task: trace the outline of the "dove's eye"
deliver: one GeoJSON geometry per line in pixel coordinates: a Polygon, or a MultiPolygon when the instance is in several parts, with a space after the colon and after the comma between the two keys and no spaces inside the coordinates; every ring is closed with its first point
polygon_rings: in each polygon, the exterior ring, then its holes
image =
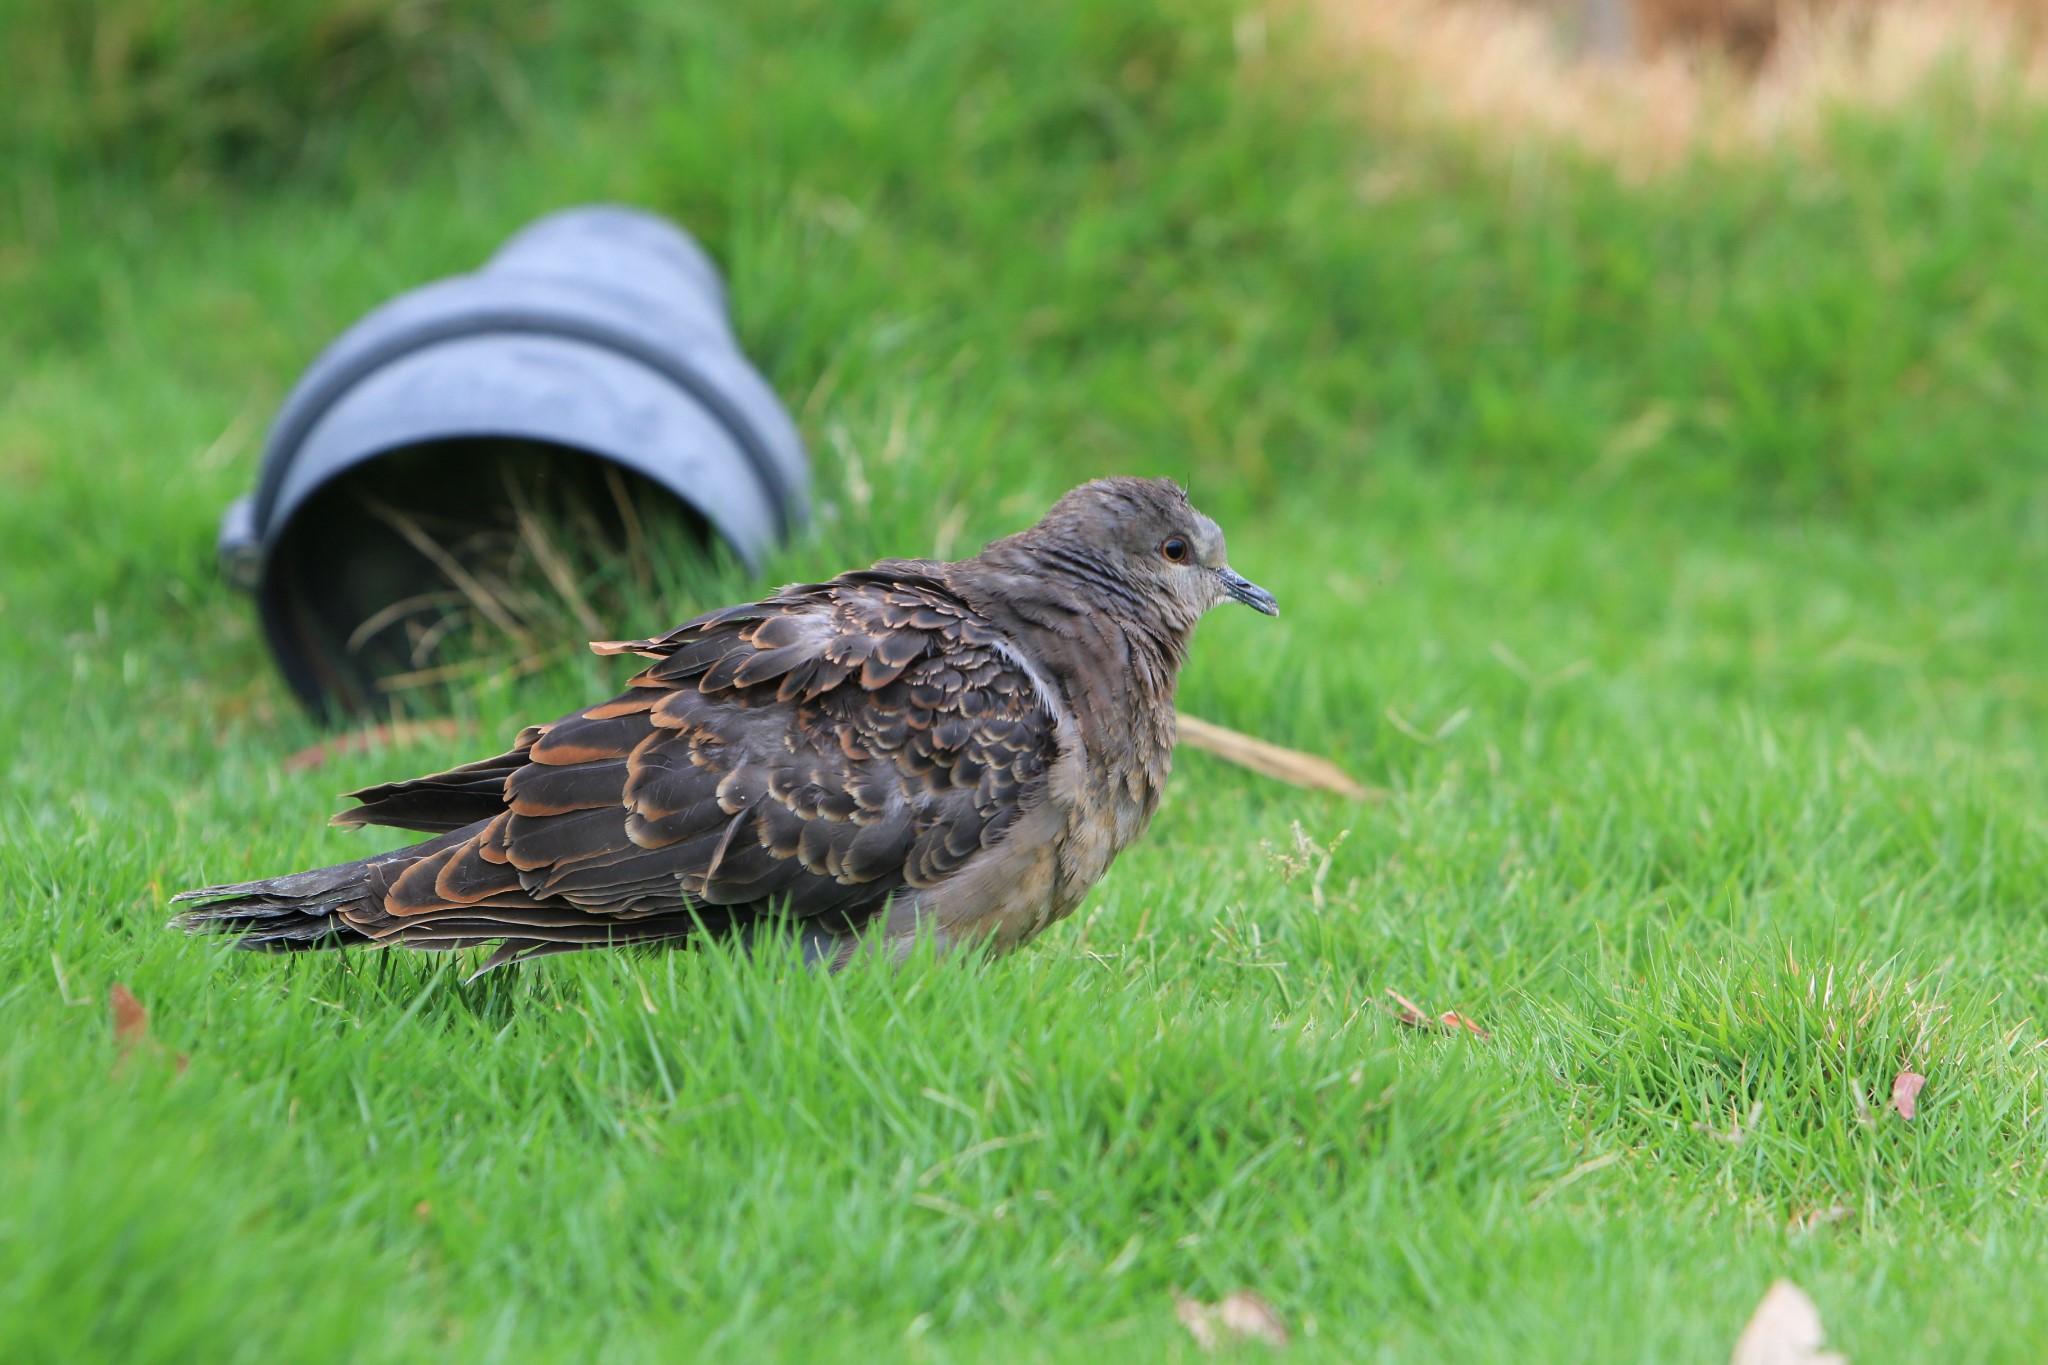
{"type": "Polygon", "coordinates": [[[1169,537],[1160,545],[1160,553],[1169,561],[1177,564],[1186,562],[1189,556],[1189,548],[1187,542],[1179,537],[1169,537]]]}

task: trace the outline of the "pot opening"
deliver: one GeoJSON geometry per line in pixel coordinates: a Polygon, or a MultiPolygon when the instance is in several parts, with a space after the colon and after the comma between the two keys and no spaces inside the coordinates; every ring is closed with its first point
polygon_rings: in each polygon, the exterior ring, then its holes
{"type": "Polygon", "coordinates": [[[583,648],[585,640],[630,637],[665,630],[700,609],[736,571],[736,561],[699,513],[654,481],[584,450],[520,439],[461,438],[403,447],[362,462],[325,484],[295,510],[273,548],[261,592],[261,607],[292,686],[317,710],[380,713],[441,707],[451,686],[493,674],[524,675],[583,648]]]}

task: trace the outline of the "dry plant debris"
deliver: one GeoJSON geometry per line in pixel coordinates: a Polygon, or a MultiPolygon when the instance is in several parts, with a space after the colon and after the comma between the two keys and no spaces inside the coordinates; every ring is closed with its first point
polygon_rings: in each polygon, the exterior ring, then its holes
{"type": "Polygon", "coordinates": [[[1384,800],[1387,792],[1362,786],[1330,760],[1270,743],[1182,712],[1178,714],[1178,736],[1180,742],[1261,774],[1305,788],[1332,792],[1356,800],[1384,800]]]}
{"type": "Polygon", "coordinates": [[[685,507],[638,476],[580,459],[565,466],[557,455],[516,441],[481,441],[465,447],[463,494],[452,497],[440,473],[419,465],[375,463],[337,482],[334,526],[353,525],[366,545],[392,541],[380,552],[388,562],[371,577],[348,565],[337,566],[334,600],[321,608],[347,636],[334,664],[371,695],[433,689],[483,675],[523,676],[570,654],[570,646],[544,642],[603,637],[660,602],[695,602],[719,581],[720,554],[685,507]]]}
{"type": "Polygon", "coordinates": [[[1729,1365],[1848,1365],[1847,1356],[1824,1349],[1825,1334],[1817,1308],[1809,1297],[1789,1280],[1779,1279],[1770,1286],[1735,1344],[1729,1365]]]}
{"type": "Polygon", "coordinates": [[[111,987],[109,1001],[115,1038],[120,1055],[125,1060],[139,1045],[146,1041],[149,1020],[147,1010],[124,984],[117,983],[111,987]]]}
{"type": "Polygon", "coordinates": [[[1910,1071],[1903,1071],[1894,1078],[1891,1095],[1891,1106],[1903,1120],[1911,1121],[1916,1115],[1917,1099],[1926,1081],[1926,1076],[1910,1071]]]}
{"type": "Polygon", "coordinates": [[[1433,1016],[1392,988],[1387,988],[1386,993],[1391,1002],[1390,1011],[1398,1023],[1417,1030],[1450,1034],[1466,1033],[1483,1040],[1490,1039],[1490,1032],[1465,1015],[1455,1011],[1448,1011],[1433,1016]]]}
{"type": "Polygon", "coordinates": [[[1203,1351],[1212,1351],[1239,1341],[1258,1341],[1277,1348],[1287,1346],[1291,1335],[1276,1310],[1259,1295],[1248,1290],[1236,1290],[1213,1305],[1176,1294],[1175,1315],[1203,1351]]]}
{"type": "Polygon", "coordinates": [[[1681,165],[1697,155],[1724,156],[1814,139],[1835,108],[1894,109],[1945,77],[1980,108],[2048,96],[2048,5],[2039,0],[1859,0],[1830,4],[1773,0],[1579,0],[1310,0],[1315,17],[1350,64],[1369,69],[1358,85],[1369,115],[1394,126],[1458,128],[1490,141],[1571,146],[1640,179],[1681,165]],[[1620,30],[1608,53],[1573,50],[1568,34],[1620,30]],[[1602,12],[1618,16],[1620,22],[1596,23],[1602,12]]]}
{"type": "MultiPolygon", "coordinates": [[[[125,984],[115,983],[109,991],[109,1004],[118,1054],[114,1070],[116,1076],[138,1051],[162,1052],[162,1047],[148,1039],[149,1012],[125,984]]],[[[182,1075],[190,1059],[181,1053],[175,1057],[175,1070],[182,1075]]]]}

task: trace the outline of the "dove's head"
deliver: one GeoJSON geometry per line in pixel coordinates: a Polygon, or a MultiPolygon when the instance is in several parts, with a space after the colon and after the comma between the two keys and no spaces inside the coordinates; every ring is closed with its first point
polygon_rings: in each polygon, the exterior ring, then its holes
{"type": "Polygon", "coordinates": [[[1233,571],[1227,561],[1224,536],[1215,522],[1193,507],[1185,490],[1170,480],[1115,477],[1086,483],[1064,495],[1037,527],[1022,536],[1049,570],[1097,584],[1106,609],[1162,616],[1185,632],[1210,608],[1232,599],[1270,616],[1279,614],[1274,596],[1233,571]]]}

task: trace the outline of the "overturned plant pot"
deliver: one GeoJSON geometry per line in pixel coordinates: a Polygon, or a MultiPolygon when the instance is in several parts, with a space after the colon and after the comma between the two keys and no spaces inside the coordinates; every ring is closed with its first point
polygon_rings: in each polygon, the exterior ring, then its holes
{"type": "Polygon", "coordinates": [[[597,205],[552,214],[516,234],[479,272],[428,284],[376,309],[329,345],[281,406],[265,449],[257,491],[227,509],[218,544],[227,573],[255,593],[267,638],[284,675],[307,706],[322,715],[383,709],[395,683],[433,673],[431,644],[465,611],[519,643],[522,627],[496,581],[507,563],[524,562],[593,624],[579,594],[580,558],[612,547],[642,555],[665,534],[711,551],[722,545],[749,568],[806,517],[808,464],[793,423],[736,345],[716,268],[686,235],[657,216],[597,205]]]}

